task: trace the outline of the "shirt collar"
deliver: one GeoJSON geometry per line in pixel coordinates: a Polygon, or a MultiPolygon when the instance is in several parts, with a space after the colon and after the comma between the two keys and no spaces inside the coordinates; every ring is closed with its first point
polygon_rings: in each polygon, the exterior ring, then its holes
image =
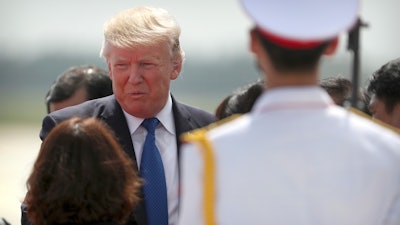
{"type": "MultiPolygon", "coordinates": [[[[172,99],[170,94],[165,105],[162,109],[156,116],[156,117],[167,131],[170,133],[175,135],[175,130],[174,119],[172,111],[172,99]]],[[[141,124],[143,122],[144,118],[139,118],[131,115],[125,111],[123,110],[129,129],[131,134],[133,134],[141,124]]]]}

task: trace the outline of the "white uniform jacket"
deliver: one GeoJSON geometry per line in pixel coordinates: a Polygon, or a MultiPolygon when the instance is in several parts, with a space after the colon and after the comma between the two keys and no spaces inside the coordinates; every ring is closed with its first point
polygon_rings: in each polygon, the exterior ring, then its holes
{"type": "Polygon", "coordinates": [[[180,225],[214,224],[225,225],[259,225],[367,225],[400,224],[400,140],[398,134],[387,129],[334,104],[327,93],[317,86],[268,89],[257,101],[251,113],[203,132],[211,150],[207,153],[196,141],[184,145],[182,150],[182,175],[180,225]],[[205,193],[213,193],[208,198],[205,193]]]}

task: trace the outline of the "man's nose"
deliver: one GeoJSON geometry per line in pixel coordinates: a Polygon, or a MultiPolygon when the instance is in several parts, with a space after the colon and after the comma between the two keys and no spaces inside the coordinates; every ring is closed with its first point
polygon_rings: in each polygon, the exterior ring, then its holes
{"type": "Polygon", "coordinates": [[[140,71],[137,66],[132,66],[130,72],[128,82],[133,83],[140,83],[143,79],[143,77],[140,71]]]}

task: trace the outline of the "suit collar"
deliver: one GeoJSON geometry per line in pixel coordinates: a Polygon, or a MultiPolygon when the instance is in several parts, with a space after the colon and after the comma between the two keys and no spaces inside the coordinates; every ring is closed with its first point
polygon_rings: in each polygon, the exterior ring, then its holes
{"type": "Polygon", "coordinates": [[[114,95],[107,97],[108,98],[105,102],[104,110],[102,112],[99,117],[105,121],[115,132],[118,132],[117,136],[119,137],[119,141],[125,151],[129,156],[132,159],[136,162],[136,158],[134,152],[132,141],[128,126],[124,115],[121,107],[117,101],[114,95]]]}
{"type": "Polygon", "coordinates": [[[174,117],[175,123],[176,135],[179,136],[183,133],[184,133],[193,129],[197,127],[192,122],[192,118],[190,113],[187,109],[184,104],[177,102],[173,96],[172,97],[172,109],[174,117]]]}

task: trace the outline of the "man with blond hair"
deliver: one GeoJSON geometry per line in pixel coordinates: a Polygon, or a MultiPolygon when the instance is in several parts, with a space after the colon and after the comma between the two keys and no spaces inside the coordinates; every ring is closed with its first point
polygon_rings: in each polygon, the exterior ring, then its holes
{"type": "Polygon", "coordinates": [[[142,200],[134,211],[128,224],[147,225],[168,225],[176,224],[178,219],[179,193],[179,163],[180,147],[179,136],[183,133],[212,123],[215,119],[213,114],[197,108],[180,103],[170,94],[170,82],[178,78],[183,65],[184,55],[180,45],[180,28],[176,20],[165,9],[149,7],[139,7],[121,11],[104,24],[104,41],[100,54],[106,59],[109,75],[112,81],[114,95],[86,102],[82,104],[57,111],[46,116],[43,121],[40,137],[44,139],[53,127],[62,121],[74,116],[85,117],[97,117],[105,121],[113,130],[127,154],[137,165],[134,169],[138,170],[144,184],[140,194],[142,200]]]}

